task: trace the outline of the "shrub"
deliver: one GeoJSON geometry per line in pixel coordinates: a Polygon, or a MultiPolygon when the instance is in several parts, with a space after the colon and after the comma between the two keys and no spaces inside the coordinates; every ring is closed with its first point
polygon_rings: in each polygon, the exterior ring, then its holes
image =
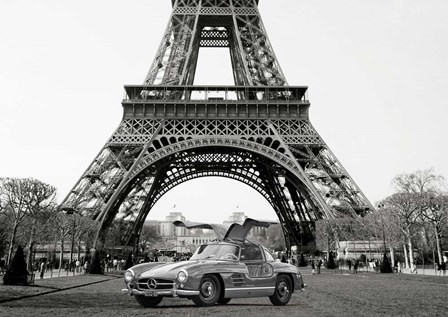
{"type": "Polygon", "coordinates": [[[303,253],[301,253],[300,256],[298,263],[298,266],[301,267],[306,267],[307,265],[307,263],[303,253]]]}
{"type": "Polygon", "coordinates": [[[15,254],[10,263],[10,264],[3,277],[3,281],[4,285],[15,285],[20,284],[27,285],[29,281],[27,281],[29,273],[26,268],[26,264],[23,249],[20,245],[19,245],[15,254]]]}
{"type": "Polygon", "coordinates": [[[329,253],[329,258],[327,264],[327,269],[334,269],[336,268],[336,264],[334,260],[334,258],[332,252],[329,253]]]}
{"type": "Polygon", "coordinates": [[[383,258],[383,260],[380,267],[380,272],[383,273],[393,273],[393,271],[391,265],[387,256],[386,252],[385,251],[383,258]]]}

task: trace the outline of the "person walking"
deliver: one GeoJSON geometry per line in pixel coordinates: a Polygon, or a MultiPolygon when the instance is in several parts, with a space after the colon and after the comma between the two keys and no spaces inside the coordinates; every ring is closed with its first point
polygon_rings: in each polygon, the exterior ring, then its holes
{"type": "Polygon", "coordinates": [[[350,258],[348,261],[347,259],[348,268],[349,272],[351,272],[352,264],[352,262],[350,258]]]}
{"type": "Polygon", "coordinates": [[[354,274],[357,274],[358,272],[358,267],[359,265],[358,260],[355,260],[354,265],[354,274]]]}
{"type": "Polygon", "coordinates": [[[287,263],[287,260],[284,253],[281,258],[281,262],[283,263],[287,263]]]}
{"type": "Polygon", "coordinates": [[[46,262],[42,261],[40,267],[40,279],[43,279],[45,271],[45,263],[46,262]]]}
{"type": "Polygon", "coordinates": [[[4,258],[3,257],[0,261],[0,275],[3,275],[6,271],[6,259],[4,258]]]}
{"type": "Polygon", "coordinates": [[[321,268],[323,261],[322,263],[322,259],[319,259],[318,263],[317,264],[317,274],[321,274],[321,268]]]}

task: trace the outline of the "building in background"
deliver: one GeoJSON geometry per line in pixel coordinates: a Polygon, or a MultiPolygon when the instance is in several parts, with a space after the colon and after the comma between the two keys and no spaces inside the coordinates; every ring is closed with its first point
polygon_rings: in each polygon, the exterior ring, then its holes
{"type": "MultiPolygon", "coordinates": [[[[172,223],[177,220],[186,221],[187,219],[178,211],[172,211],[166,216],[165,220],[149,220],[145,221],[145,226],[151,226],[160,238],[158,242],[150,247],[152,249],[161,249],[174,250],[182,253],[195,251],[197,247],[203,244],[218,239],[212,230],[202,229],[197,229],[189,230],[183,227],[177,227],[172,223]]],[[[233,213],[222,223],[230,225],[234,223],[239,223],[241,224],[248,218],[243,211],[231,212],[233,213]]],[[[248,236],[249,239],[259,237],[267,229],[259,227],[253,227],[248,236]]]]}

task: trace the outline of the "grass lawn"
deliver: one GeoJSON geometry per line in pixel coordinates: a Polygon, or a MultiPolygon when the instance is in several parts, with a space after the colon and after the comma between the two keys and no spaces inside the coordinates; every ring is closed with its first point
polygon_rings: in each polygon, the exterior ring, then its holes
{"type": "Polygon", "coordinates": [[[320,302],[331,307],[326,313],[347,311],[351,314],[370,315],[377,315],[440,316],[448,316],[448,277],[401,274],[390,274],[368,273],[348,274],[348,271],[325,271],[319,275],[309,275],[305,277],[308,286],[305,295],[310,302],[320,302]]]}
{"type": "Polygon", "coordinates": [[[259,298],[233,299],[229,304],[203,308],[196,308],[190,300],[166,298],[157,308],[145,309],[136,303],[134,298],[121,294],[121,289],[124,285],[122,278],[114,276],[105,276],[85,275],[73,277],[56,278],[52,280],[36,280],[37,286],[32,287],[0,285],[0,316],[33,316],[37,315],[64,316],[105,316],[109,317],[122,316],[207,316],[256,317],[289,316],[447,316],[448,308],[448,277],[399,274],[385,274],[362,272],[355,275],[340,270],[330,271],[323,269],[321,275],[311,275],[311,269],[302,269],[307,287],[305,291],[294,295],[287,306],[273,306],[267,297],[259,298]],[[39,291],[50,291],[59,289],[63,291],[16,300],[1,302],[1,298],[9,296],[32,295],[39,291]],[[79,288],[72,288],[77,285],[87,285],[79,288]]]}

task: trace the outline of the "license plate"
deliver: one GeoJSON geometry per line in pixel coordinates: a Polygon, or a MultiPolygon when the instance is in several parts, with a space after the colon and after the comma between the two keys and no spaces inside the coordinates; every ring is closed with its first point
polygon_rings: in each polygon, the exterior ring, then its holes
{"type": "Polygon", "coordinates": [[[156,297],[158,296],[157,292],[153,291],[148,291],[144,293],[145,296],[150,297],[156,297]]]}

